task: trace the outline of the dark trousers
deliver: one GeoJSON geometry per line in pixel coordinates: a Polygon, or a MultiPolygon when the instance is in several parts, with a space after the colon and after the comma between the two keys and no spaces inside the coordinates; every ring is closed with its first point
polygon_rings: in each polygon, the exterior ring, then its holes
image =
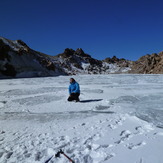
{"type": "Polygon", "coordinates": [[[79,101],[79,95],[81,94],[77,93],[71,93],[68,99],[66,100],[71,101],[75,101],[73,100],[78,101],[79,101]]]}

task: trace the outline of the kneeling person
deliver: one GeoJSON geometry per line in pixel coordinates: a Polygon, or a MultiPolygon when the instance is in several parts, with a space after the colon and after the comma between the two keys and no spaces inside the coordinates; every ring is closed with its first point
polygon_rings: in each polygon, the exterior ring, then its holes
{"type": "Polygon", "coordinates": [[[80,89],[79,84],[74,80],[76,79],[70,78],[70,82],[69,91],[70,97],[69,95],[68,101],[74,101],[75,99],[76,102],[80,101],[79,98],[80,93],[80,89]]]}

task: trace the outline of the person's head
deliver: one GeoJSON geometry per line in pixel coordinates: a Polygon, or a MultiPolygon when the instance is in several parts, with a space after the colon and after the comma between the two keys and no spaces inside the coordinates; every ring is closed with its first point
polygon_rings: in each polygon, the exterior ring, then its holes
{"type": "Polygon", "coordinates": [[[74,78],[70,78],[70,83],[74,83],[75,81],[75,79],[74,78]]]}

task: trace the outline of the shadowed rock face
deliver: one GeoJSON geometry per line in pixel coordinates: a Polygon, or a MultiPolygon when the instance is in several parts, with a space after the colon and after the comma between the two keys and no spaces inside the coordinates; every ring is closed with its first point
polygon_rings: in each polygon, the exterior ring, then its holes
{"type": "Polygon", "coordinates": [[[133,63],[132,70],[131,69],[130,73],[134,73],[149,74],[163,74],[163,52],[158,53],[160,54],[154,53],[150,55],[146,55],[141,57],[140,59],[133,63]]]}
{"type": "Polygon", "coordinates": [[[0,41],[0,74],[7,76],[15,77],[16,73],[14,66],[8,63],[9,61],[10,63],[11,57],[8,53],[10,50],[11,52],[11,50],[10,46],[5,44],[1,39],[0,41]]]}
{"type": "Polygon", "coordinates": [[[29,47],[23,41],[19,40],[14,41],[0,37],[0,74],[7,75],[13,77],[13,76],[20,77],[27,77],[26,74],[30,75],[28,77],[46,76],[63,75],[73,75],[82,73],[87,74],[101,74],[105,73],[107,74],[111,72],[107,70],[111,69],[110,68],[109,64],[115,64],[113,67],[119,66],[118,70],[115,71],[119,73],[121,72],[121,67],[130,67],[130,66],[129,62],[124,59],[119,59],[114,56],[111,62],[108,62],[107,59],[103,61],[92,58],[89,54],[87,54],[82,50],[84,49],[79,48],[75,50],[68,48],[65,49],[63,53],[59,54],[56,56],[50,56],[40,52],[33,50],[29,47]]]}
{"type": "Polygon", "coordinates": [[[23,41],[19,40],[13,41],[0,37],[0,77],[6,76],[11,77],[31,77],[48,76],[52,76],[60,74],[65,74],[58,66],[57,69],[55,65],[51,60],[50,56],[47,55],[33,50],[28,47],[23,41]]]}
{"type": "Polygon", "coordinates": [[[6,59],[8,61],[10,61],[10,57],[11,58],[8,54],[9,51],[11,50],[9,46],[5,44],[1,39],[0,41],[0,60],[3,61],[6,59]]]}
{"type": "Polygon", "coordinates": [[[75,50],[68,48],[65,49],[63,53],[59,54],[56,56],[51,56],[31,49],[27,44],[20,40],[14,41],[0,37],[0,76],[19,77],[34,77],[45,76],[68,75],[73,75],[82,73],[83,74],[98,74],[121,73],[134,73],[151,74],[149,73],[163,74],[163,52],[158,53],[160,54],[155,53],[151,55],[147,55],[143,56],[138,60],[134,62],[135,61],[130,61],[123,58],[120,59],[115,56],[111,58],[107,58],[101,61],[93,58],[88,54],[83,51],[83,49],[79,48],[75,50]],[[28,74],[28,76],[25,75],[28,74]]]}
{"type": "Polygon", "coordinates": [[[4,75],[8,76],[15,77],[17,72],[16,71],[13,65],[6,63],[4,66],[4,70],[1,70],[1,73],[4,75]]]}

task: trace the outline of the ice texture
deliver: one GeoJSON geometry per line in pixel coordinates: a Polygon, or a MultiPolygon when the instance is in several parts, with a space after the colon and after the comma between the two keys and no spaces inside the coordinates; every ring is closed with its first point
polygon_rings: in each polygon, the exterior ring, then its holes
{"type": "MultiPolygon", "coordinates": [[[[162,154],[163,148],[163,86],[163,75],[135,75],[112,74],[108,75],[81,75],[73,76],[80,85],[81,91],[80,98],[80,102],[68,102],[67,99],[69,94],[68,91],[69,80],[70,76],[60,76],[56,77],[0,80],[0,163],[33,163],[44,162],[55,154],[61,149],[77,163],[106,163],[110,162],[115,163],[121,162],[122,163],[146,163],[162,163],[163,158],[162,154]]],[[[50,163],[67,163],[68,161],[63,155],[59,158],[53,157],[50,163]]]]}

